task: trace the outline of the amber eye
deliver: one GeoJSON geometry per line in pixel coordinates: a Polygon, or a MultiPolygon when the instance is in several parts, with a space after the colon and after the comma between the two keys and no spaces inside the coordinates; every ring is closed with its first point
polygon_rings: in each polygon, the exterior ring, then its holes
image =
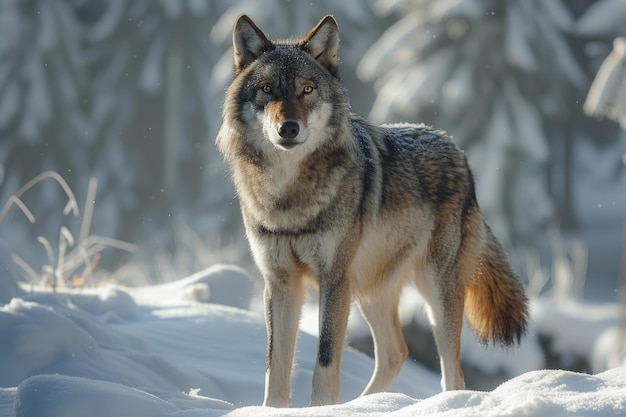
{"type": "Polygon", "coordinates": [[[314,87],[310,85],[305,85],[303,89],[304,94],[309,94],[313,92],[314,88],[314,87]]]}
{"type": "Polygon", "coordinates": [[[264,93],[269,94],[272,92],[272,88],[271,86],[266,84],[261,86],[261,89],[264,93]]]}

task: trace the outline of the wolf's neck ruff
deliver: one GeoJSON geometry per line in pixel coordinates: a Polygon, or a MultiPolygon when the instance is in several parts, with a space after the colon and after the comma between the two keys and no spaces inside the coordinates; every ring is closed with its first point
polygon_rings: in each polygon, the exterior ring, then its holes
{"type": "Polygon", "coordinates": [[[464,155],[443,132],[415,124],[376,126],[350,113],[346,94],[337,77],[339,37],[337,23],[328,15],[300,40],[273,42],[246,16],[241,16],[234,27],[233,42],[235,76],[227,91],[217,145],[228,161],[238,194],[247,235],[254,258],[265,281],[264,299],[268,338],[265,405],[284,406],[290,405],[290,378],[305,280],[318,287],[320,296],[320,336],[310,404],[318,405],[338,402],[340,359],[351,300],[357,302],[371,329],[375,344],[376,368],[363,394],[388,390],[408,353],[396,310],[403,285],[413,282],[424,296],[441,362],[443,390],[464,388],[463,373],[460,366],[460,333],[464,314],[480,342],[508,345],[518,342],[525,329],[528,311],[526,297],[500,246],[481,216],[475,193],[472,175],[464,155]]]}

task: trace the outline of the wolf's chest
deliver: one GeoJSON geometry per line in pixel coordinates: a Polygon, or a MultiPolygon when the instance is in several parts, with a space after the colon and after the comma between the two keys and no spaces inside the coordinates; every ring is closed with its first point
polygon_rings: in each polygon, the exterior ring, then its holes
{"type": "Polygon", "coordinates": [[[310,230],[335,221],[343,222],[355,212],[354,208],[358,203],[360,196],[355,193],[354,180],[355,171],[339,165],[322,169],[311,161],[301,161],[297,165],[290,161],[286,161],[281,165],[268,166],[252,175],[247,176],[239,185],[239,193],[247,212],[256,223],[269,230],[284,231],[310,230]]]}

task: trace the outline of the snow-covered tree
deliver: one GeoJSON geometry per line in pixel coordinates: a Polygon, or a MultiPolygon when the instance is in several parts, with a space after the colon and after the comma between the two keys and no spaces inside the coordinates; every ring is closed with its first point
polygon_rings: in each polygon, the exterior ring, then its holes
{"type": "MultiPolygon", "coordinates": [[[[65,173],[74,167],[70,160],[86,160],[85,149],[76,146],[77,138],[83,138],[82,132],[76,130],[75,120],[83,116],[80,104],[84,97],[83,85],[88,78],[86,65],[82,51],[82,30],[70,4],[64,1],[29,1],[9,0],[0,3],[0,196],[3,203],[24,183],[38,174],[53,167],[65,173]]],[[[38,234],[50,237],[59,231],[59,225],[51,226],[45,219],[61,215],[64,203],[63,198],[51,185],[38,196],[25,195],[24,199],[40,221],[38,234]]],[[[35,234],[26,227],[28,223],[20,213],[12,212],[16,216],[5,218],[0,225],[2,236],[12,248],[25,248],[35,242],[35,234]]],[[[31,260],[35,257],[33,249],[24,253],[24,257],[31,260]]]]}
{"type": "Polygon", "coordinates": [[[358,70],[365,79],[376,80],[377,98],[370,115],[377,121],[415,120],[425,122],[447,130],[461,147],[466,150],[478,181],[478,198],[486,217],[507,246],[534,245],[538,236],[544,235],[546,225],[557,222],[566,227],[574,226],[572,170],[573,144],[580,138],[590,122],[580,110],[590,82],[584,47],[587,39],[578,32],[577,20],[586,10],[586,4],[563,1],[523,0],[402,0],[387,2],[381,0],[374,4],[381,14],[395,13],[402,16],[365,55],[358,70]]]}
{"type": "Polygon", "coordinates": [[[626,129],[626,38],[619,37],[614,39],[614,48],[600,68],[596,77],[590,89],[589,94],[585,102],[584,109],[587,114],[599,117],[607,117],[620,123],[623,128],[626,129]]]}
{"type": "MultiPolygon", "coordinates": [[[[213,153],[207,138],[215,118],[208,115],[219,114],[219,91],[212,90],[209,81],[212,67],[223,53],[209,41],[210,28],[225,7],[207,0],[183,2],[147,1],[120,2],[115,0],[78,2],[35,0],[2,2],[0,16],[2,70],[0,74],[0,123],[3,141],[0,145],[0,162],[4,176],[0,188],[3,202],[22,184],[44,170],[54,169],[67,180],[78,195],[85,195],[90,176],[99,179],[98,201],[92,229],[129,240],[147,237],[157,245],[171,243],[171,234],[164,225],[172,218],[216,207],[229,193],[225,185],[204,192],[214,184],[208,173],[213,153]]],[[[48,189],[26,196],[27,204],[34,210],[47,213],[38,217],[37,234],[55,234],[62,223],[62,199],[48,189]]],[[[17,212],[15,217],[0,224],[5,233],[18,236],[17,230],[26,226],[17,212]]]]}
{"type": "Polygon", "coordinates": [[[585,112],[590,115],[601,117],[605,116],[619,122],[622,128],[626,129],[626,2],[615,0],[600,0],[591,5],[588,10],[578,23],[578,32],[587,36],[605,41],[614,38],[612,51],[600,67],[592,85],[585,106],[585,112]]]}
{"type": "MultiPolygon", "coordinates": [[[[194,237],[221,245],[237,242],[247,254],[239,212],[223,162],[213,143],[220,124],[223,92],[232,75],[231,30],[238,13],[248,13],[272,38],[303,34],[326,13],[334,13],[342,29],[342,58],[346,84],[352,90],[355,107],[365,110],[373,94],[352,75],[357,62],[383,29],[364,0],[305,2],[274,0],[268,2],[216,0],[135,0],[128,2],[117,0],[9,0],[0,2],[0,205],[22,185],[43,171],[55,170],[68,182],[83,205],[90,177],[96,177],[99,182],[92,228],[93,233],[131,241],[147,252],[180,244],[180,230],[188,230],[187,239],[194,237]]],[[[30,226],[19,210],[11,210],[0,224],[0,235],[36,269],[46,252],[36,242],[36,235],[44,235],[52,242],[65,222],[76,224],[81,220],[63,216],[65,198],[54,184],[43,183],[22,197],[36,216],[37,224],[30,226]]],[[[203,266],[193,261],[182,274],[203,266]]]]}

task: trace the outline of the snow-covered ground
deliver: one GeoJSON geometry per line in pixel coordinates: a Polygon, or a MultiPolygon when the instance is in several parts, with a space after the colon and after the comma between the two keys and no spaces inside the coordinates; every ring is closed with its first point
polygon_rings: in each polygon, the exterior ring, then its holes
{"type": "MultiPolygon", "coordinates": [[[[537,363],[532,333],[526,340],[529,347],[514,356],[498,356],[496,349],[484,350],[469,339],[464,340],[464,359],[471,361],[480,349],[496,363],[515,362],[511,368],[523,373],[489,392],[464,391],[440,393],[439,376],[410,361],[406,363],[391,392],[358,398],[373,369],[373,359],[348,347],[343,354],[341,405],[314,408],[270,409],[257,406],[262,402],[265,364],[265,327],[261,312],[246,310],[254,286],[243,271],[229,267],[214,267],[182,280],[158,286],[127,288],[112,285],[96,289],[56,290],[17,286],[4,258],[0,261],[0,417],[113,416],[254,416],[277,415],[313,416],[362,415],[426,416],[581,415],[626,415],[626,367],[619,366],[595,375],[549,370],[526,371],[537,363]],[[230,306],[216,304],[211,301],[226,301],[230,306]]],[[[590,351],[600,339],[608,339],[596,346],[611,345],[609,332],[615,330],[617,315],[611,308],[584,314],[556,308],[552,303],[534,302],[534,321],[539,317],[558,334],[553,341],[575,351],[590,351]]],[[[317,342],[315,336],[302,332],[299,339],[292,385],[294,407],[301,407],[307,404],[317,342]]],[[[489,363],[480,357],[472,363],[489,363]]]]}

